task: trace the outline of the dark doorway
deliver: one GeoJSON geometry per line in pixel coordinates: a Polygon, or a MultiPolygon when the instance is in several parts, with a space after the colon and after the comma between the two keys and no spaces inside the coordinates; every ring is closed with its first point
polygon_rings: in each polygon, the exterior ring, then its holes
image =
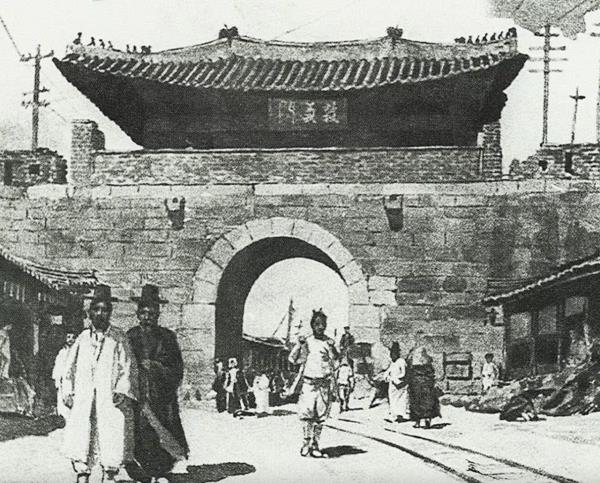
{"type": "Polygon", "coordinates": [[[322,263],[340,275],[339,270],[333,261],[323,252],[311,244],[298,239],[287,237],[275,237],[261,240],[249,245],[234,256],[224,271],[217,290],[215,340],[215,356],[223,358],[234,356],[240,358],[242,354],[243,318],[246,300],[252,287],[262,273],[271,266],[278,262],[292,258],[306,258],[322,263]]]}

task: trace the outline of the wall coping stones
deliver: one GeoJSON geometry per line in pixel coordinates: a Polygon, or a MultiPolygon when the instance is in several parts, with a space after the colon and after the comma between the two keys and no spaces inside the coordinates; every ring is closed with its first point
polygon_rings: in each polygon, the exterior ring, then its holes
{"type": "MultiPolygon", "coordinates": [[[[184,196],[188,199],[201,199],[207,196],[251,195],[253,191],[256,196],[301,195],[341,195],[350,196],[365,195],[380,196],[396,194],[416,195],[439,194],[458,197],[456,206],[471,206],[460,198],[464,196],[474,195],[485,196],[498,196],[512,194],[559,193],[571,191],[600,192],[600,180],[534,179],[530,180],[505,180],[481,182],[366,184],[302,184],[210,185],[105,185],[94,187],[77,188],[67,185],[40,185],[27,188],[28,197],[34,199],[66,197],[99,198],[131,197],[152,198],[163,198],[173,196],[184,196]]],[[[25,193],[22,189],[12,188],[9,193],[25,193]]],[[[0,196],[7,190],[5,186],[0,196]]]]}
{"type": "Polygon", "coordinates": [[[123,151],[119,150],[105,150],[101,151],[102,155],[107,156],[144,156],[148,154],[228,154],[282,153],[309,152],[313,153],[330,152],[337,152],[341,153],[348,152],[352,153],[359,152],[389,152],[430,151],[482,151],[482,146],[416,146],[396,147],[377,146],[373,147],[304,147],[282,148],[230,148],[196,149],[191,148],[181,149],[160,149],[123,151]]]}

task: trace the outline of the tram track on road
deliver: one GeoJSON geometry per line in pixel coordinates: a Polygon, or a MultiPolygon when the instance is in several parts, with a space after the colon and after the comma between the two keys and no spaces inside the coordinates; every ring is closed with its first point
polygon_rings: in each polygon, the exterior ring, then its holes
{"type": "Polygon", "coordinates": [[[377,428],[370,427],[359,421],[341,418],[326,424],[331,429],[365,438],[408,454],[426,463],[469,483],[489,483],[501,481],[506,481],[540,483],[577,483],[577,481],[514,461],[427,437],[396,430],[389,427],[377,428]]]}

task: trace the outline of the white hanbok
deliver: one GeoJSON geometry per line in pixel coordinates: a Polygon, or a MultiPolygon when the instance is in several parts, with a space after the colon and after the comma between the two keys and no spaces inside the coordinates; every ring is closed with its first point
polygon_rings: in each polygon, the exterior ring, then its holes
{"type": "Polygon", "coordinates": [[[392,362],[386,372],[386,379],[389,384],[388,390],[389,408],[390,417],[395,418],[401,417],[405,419],[409,419],[408,385],[406,379],[406,371],[407,365],[405,359],[400,358],[392,362]]]}
{"type": "Polygon", "coordinates": [[[137,399],[137,389],[138,379],[137,366],[126,333],[110,325],[104,334],[91,330],[84,330],[79,336],[69,353],[63,387],[65,394],[73,394],[73,406],[65,427],[63,451],[71,460],[91,466],[99,462],[105,469],[117,469],[125,462],[133,458],[133,414],[131,406],[116,407],[113,401],[113,394],[121,394],[133,400],[137,399]]]}
{"type": "Polygon", "coordinates": [[[264,374],[260,375],[261,376],[256,376],[253,382],[253,390],[255,398],[256,404],[256,413],[267,413],[270,411],[269,404],[269,388],[270,382],[268,377],[264,374]]]}
{"type": "Polygon", "coordinates": [[[496,386],[498,382],[499,372],[498,366],[493,362],[484,362],[482,366],[481,373],[481,377],[483,389],[484,393],[488,392],[492,387],[496,386]]]}
{"type": "Polygon", "coordinates": [[[54,381],[57,392],[57,401],[56,406],[57,414],[66,419],[70,413],[70,409],[64,404],[64,396],[63,385],[65,376],[67,369],[67,362],[69,353],[71,346],[66,345],[58,352],[53,369],[52,378],[54,381]]]}

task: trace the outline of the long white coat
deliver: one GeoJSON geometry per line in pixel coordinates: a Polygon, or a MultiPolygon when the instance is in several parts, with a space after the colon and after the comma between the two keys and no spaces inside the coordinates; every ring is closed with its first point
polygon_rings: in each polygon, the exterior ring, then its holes
{"type": "Polygon", "coordinates": [[[68,357],[71,347],[72,346],[64,346],[57,355],[53,369],[52,376],[57,392],[57,413],[62,416],[66,420],[70,412],[69,408],[65,406],[63,401],[64,397],[63,386],[63,382],[66,374],[68,357]]]}
{"type": "Polygon", "coordinates": [[[269,408],[269,381],[268,377],[264,374],[260,375],[261,376],[256,376],[253,382],[253,390],[255,398],[256,404],[256,413],[268,413],[270,409],[269,408]]]}
{"type": "Polygon", "coordinates": [[[99,456],[99,463],[106,468],[117,468],[132,458],[133,444],[133,414],[130,405],[121,410],[113,404],[113,394],[120,393],[136,401],[138,376],[136,363],[126,333],[110,325],[105,334],[104,341],[98,345],[94,343],[92,330],[86,330],[79,335],[69,354],[65,376],[63,382],[63,392],[73,394],[73,406],[65,428],[63,450],[66,456],[73,460],[85,462],[90,461],[91,418],[93,403],[95,397],[99,456]]]}
{"type": "Polygon", "coordinates": [[[389,383],[388,394],[390,415],[394,418],[400,416],[406,419],[409,419],[409,412],[408,389],[405,383],[407,365],[405,360],[402,358],[398,358],[397,360],[391,363],[386,373],[386,378],[389,383]],[[395,386],[402,385],[399,389],[395,386]]]}

